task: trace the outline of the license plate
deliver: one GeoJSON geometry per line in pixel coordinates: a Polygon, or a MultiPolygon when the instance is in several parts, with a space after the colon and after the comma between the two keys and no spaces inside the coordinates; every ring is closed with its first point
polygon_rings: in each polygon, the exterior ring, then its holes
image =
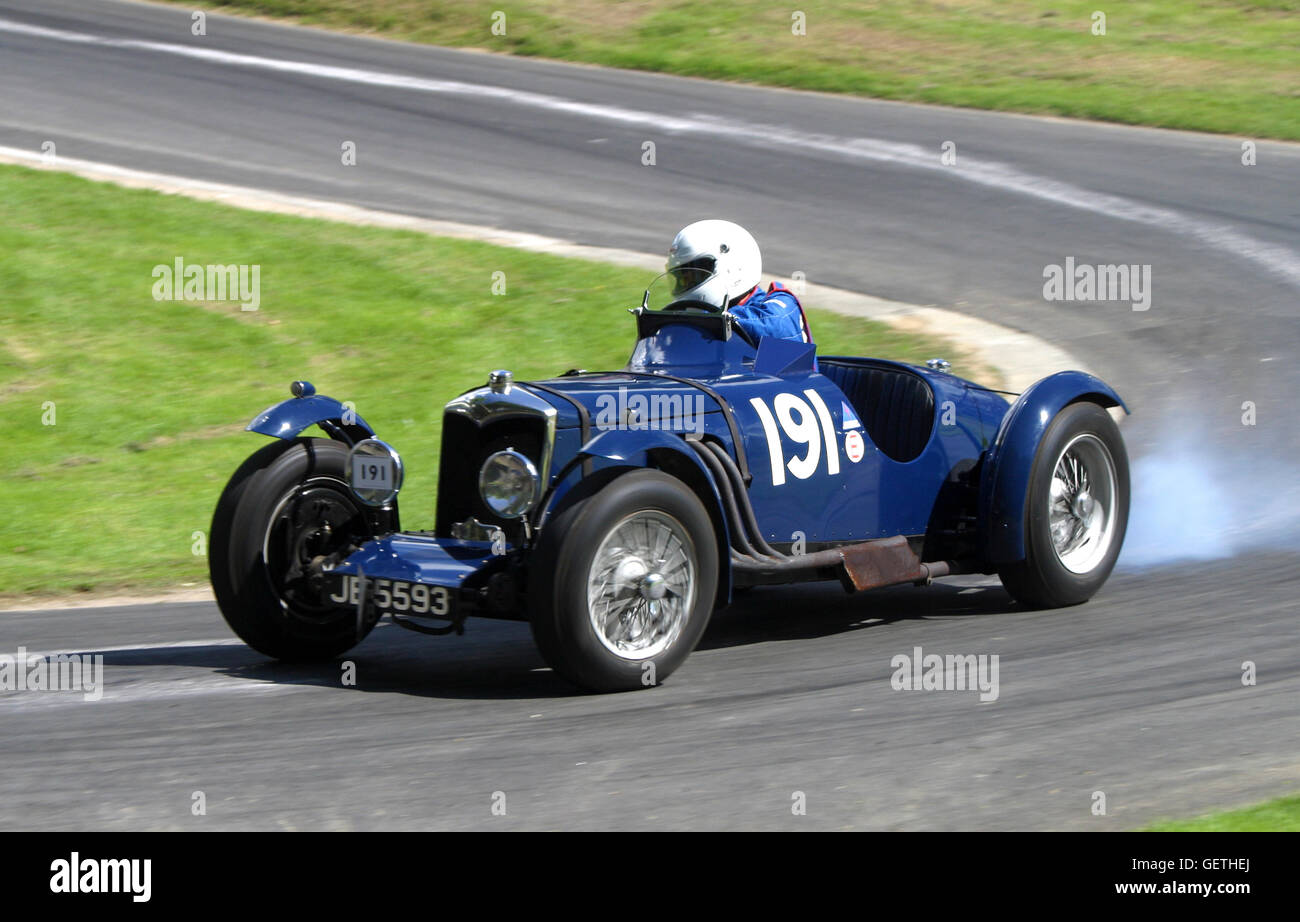
{"type": "MultiPolygon", "coordinates": [[[[432,617],[450,617],[452,610],[451,591],[446,587],[397,580],[368,578],[365,581],[371,603],[377,612],[432,617]]],[[[339,577],[341,583],[337,591],[331,594],[330,599],[338,604],[357,605],[360,601],[362,581],[356,575],[344,574],[339,577]]]]}

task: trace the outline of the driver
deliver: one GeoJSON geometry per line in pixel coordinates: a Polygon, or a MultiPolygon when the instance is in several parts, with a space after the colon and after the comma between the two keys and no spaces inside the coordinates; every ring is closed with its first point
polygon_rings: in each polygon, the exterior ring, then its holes
{"type": "Polygon", "coordinates": [[[775,281],[766,290],[760,289],[761,255],[756,241],[744,228],[730,221],[710,219],[689,224],[678,233],[670,246],[666,270],[675,279],[674,294],[679,298],[691,298],[694,290],[699,289],[701,299],[709,301],[704,292],[713,273],[725,292],[725,307],[735,317],[738,324],[757,342],[760,337],[768,336],[804,342],[813,342],[802,307],[794,293],[775,281]]]}

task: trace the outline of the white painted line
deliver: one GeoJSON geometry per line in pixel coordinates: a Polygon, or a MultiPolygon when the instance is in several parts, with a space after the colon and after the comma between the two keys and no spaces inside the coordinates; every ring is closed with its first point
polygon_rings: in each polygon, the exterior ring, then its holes
{"type": "MultiPolygon", "coordinates": [[[[210,588],[182,588],[173,590],[164,590],[152,595],[144,595],[137,592],[116,594],[75,593],[64,597],[26,597],[19,595],[0,600],[0,614],[23,612],[74,610],[113,607],[123,607],[163,603],[188,604],[216,601],[210,588]]],[[[0,153],[0,163],[6,159],[0,153]]]]}
{"type": "MultiPolygon", "coordinates": [[[[153,642],[143,641],[136,643],[101,646],[81,645],[49,650],[27,650],[28,658],[47,658],[60,655],[89,655],[151,650],[194,648],[217,646],[244,646],[243,640],[232,637],[224,637],[216,639],[207,639],[165,642],[153,642]]],[[[0,649],[0,654],[15,655],[16,649],[0,649]]]]}
{"type": "Polygon", "coordinates": [[[97,700],[86,700],[82,691],[29,691],[0,693],[0,713],[11,714],[16,711],[74,706],[92,708],[108,704],[123,704],[212,695],[254,692],[283,692],[307,687],[300,683],[286,683],[232,676],[205,676],[201,678],[178,678],[159,681],[130,681],[115,683],[111,666],[106,665],[103,676],[103,696],[97,700]]]}
{"type": "Polygon", "coordinates": [[[579,101],[551,95],[507,88],[299,61],[290,61],[184,45],[107,37],[36,26],[0,19],[0,31],[48,40],[181,56],[216,64],[450,96],[484,99],[671,133],[711,135],[749,146],[784,147],[804,153],[811,149],[848,158],[932,171],[956,180],[966,181],[1173,233],[1252,262],[1300,289],[1300,255],[1288,248],[1249,237],[1228,225],[1194,218],[1171,209],[1159,207],[1022,171],[1006,164],[963,157],[960,167],[942,165],[936,151],[916,145],[868,138],[806,133],[781,126],[731,120],[704,115],[681,116],[579,101]]]}
{"type": "MultiPolygon", "coordinates": [[[[77,645],[55,650],[25,650],[28,659],[40,658],[49,659],[58,655],[105,656],[102,698],[87,702],[82,691],[0,691],[0,713],[11,713],[16,710],[112,703],[130,703],[217,694],[284,691],[320,684],[316,682],[282,681],[242,676],[209,673],[193,678],[181,676],[163,679],[121,678],[122,672],[155,667],[129,662],[113,662],[113,653],[175,650],[214,647],[244,647],[244,642],[231,636],[211,639],[107,645],[77,645]]],[[[209,669],[179,664],[166,664],[169,670],[209,669]]],[[[17,652],[15,647],[0,651],[13,657],[17,652]]]]}

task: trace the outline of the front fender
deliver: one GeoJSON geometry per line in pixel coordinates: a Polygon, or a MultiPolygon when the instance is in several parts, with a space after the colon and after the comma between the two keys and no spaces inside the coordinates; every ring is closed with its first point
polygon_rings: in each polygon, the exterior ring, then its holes
{"type": "Polygon", "coordinates": [[[649,466],[649,453],[656,449],[668,449],[690,458],[702,469],[702,465],[684,445],[681,438],[661,430],[609,429],[598,434],[585,443],[578,452],[579,456],[598,457],[635,466],[649,466]]]}
{"type": "Polygon", "coordinates": [[[576,456],[598,458],[629,467],[651,467],[662,470],[680,479],[701,499],[715,524],[719,553],[718,606],[729,604],[731,591],[730,532],[720,493],[710,471],[678,435],[663,430],[638,430],[612,429],[599,433],[583,445],[576,456]]]}
{"type": "Polygon", "coordinates": [[[984,560],[991,568],[1025,559],[1025,499],[1037,449],[1052,419],[1070,403],[1092,401],[1104,407],[1121,407],[1127,415],[1129,408],[1112,388],[1095,376],[1079,371],[1063,371],[1039,380],[1026,390],[1004,415],[993,443],[985,457],[980,485],[979,516],[984,560]]]}
{"type": "Polygon", "coordinates": [[[288,399],[267,408],[259,414],[246,426],[246,430],[281,439],[293,439],[310,426],[317,424],[332,438],[350,444],[374,436],[374,430],[352,410],[339,401],[324,395],[313,394],[288,399]]]}

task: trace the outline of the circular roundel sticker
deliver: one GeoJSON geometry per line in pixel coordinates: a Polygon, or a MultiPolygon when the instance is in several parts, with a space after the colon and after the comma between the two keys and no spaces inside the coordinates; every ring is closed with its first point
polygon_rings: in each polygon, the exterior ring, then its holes
{"type": "Polygon", "coordinates": [[[865,446],[864,441],[860,433],[856,431],[849,431],[845,438],[845,451],[847,456],[851,462],[856,463],[860,461],[864,456],[865,452],[865,446]]]}

